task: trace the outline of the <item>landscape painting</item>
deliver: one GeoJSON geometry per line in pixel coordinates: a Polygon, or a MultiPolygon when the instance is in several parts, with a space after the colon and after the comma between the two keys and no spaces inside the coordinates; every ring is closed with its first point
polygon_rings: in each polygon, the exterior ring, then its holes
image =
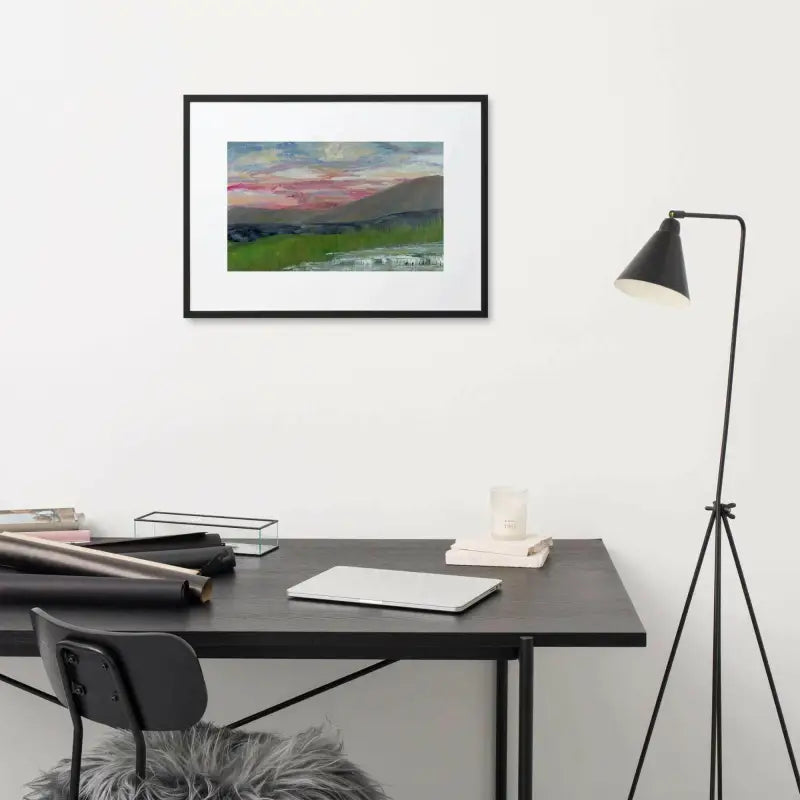
{"type": "Polygon", "coordinates": [[[443,234],[443,142],[369,141],[261,142],[228,141],[227,148],[227,268],[229,272],[312,271],[376,271],[381,272],[444,271],[443,234]]]}

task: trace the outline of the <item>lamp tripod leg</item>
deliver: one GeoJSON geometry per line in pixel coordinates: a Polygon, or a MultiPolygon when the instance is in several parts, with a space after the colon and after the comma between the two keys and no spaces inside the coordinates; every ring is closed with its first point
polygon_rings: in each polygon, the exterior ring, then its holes
{"type": "Polygon", "coordinates": [[[705,533],[700,552],[690,584],[686,599],[667,662],[643,745],[627,800],[633,800],[658,715],[685,624],[703,562],[705,557],[716,515],[712,514],[705,533]]]}
{"type": "Polygon", "coordinates": [[[718,504],[714,505],[714,574],[713,619],[712,674],[711,744],[710,767],[710,787],[709,800],[722,799],[722,735],[721,712],[721,555],[722,533],[722,511],[718,504]]]}
{"type": "Polygon", "coordinates": [[[717,705],[716,710],[717,720],[716,724],[717,730],[717,772],[718,800],[722,800],[723,795],[722,786],[723,763],[722,736],[722,544],[722,529],[721,522],[723,517],[719,516],[719,562],[717,570],[718,578],[716,584],[718,615],[717,648],[717,705]]]}
{"type": "Polygon", "coordinates": [[[754,631],[779,721],[798,791],[800,794],[800,774],[781,705],[756,616],[728,519],[724,515],[722,520],[744,596],[750,618],[754,631]]]}

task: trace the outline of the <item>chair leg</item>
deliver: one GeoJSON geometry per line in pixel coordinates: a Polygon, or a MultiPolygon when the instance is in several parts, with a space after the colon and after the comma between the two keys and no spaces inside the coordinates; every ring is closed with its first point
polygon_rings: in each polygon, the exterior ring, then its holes
{"type": "Polygon", "coordinates": [[[70,774],[70,800],[79,800],[79,794],[81,767],[83,732],[82,720],[80,716],[73,716],[73,735],[72,756],[70,774]]]}
{"type": "Polygon", "coordinates": [[[73,684],[66,665],[76,663],[74,653],[63,643],[59,643],[58,648],[58,663],[60,676],[66,697],[66,701],[73,727],[73,737],[72,754],[70,770],[70,800],[79,800],[80,779],[83,737],[83,731],[82,718],[76,702],[76,697],[86,690],[78,683],[73,684]]]}
{"type": "Polygon", "coordinates": [[[144,781],[146,774],[146,746],[143,734],[140,728],[132,731],[135,743],[136,751],[135,771],[136,771],[137,786],[144,781]]]}

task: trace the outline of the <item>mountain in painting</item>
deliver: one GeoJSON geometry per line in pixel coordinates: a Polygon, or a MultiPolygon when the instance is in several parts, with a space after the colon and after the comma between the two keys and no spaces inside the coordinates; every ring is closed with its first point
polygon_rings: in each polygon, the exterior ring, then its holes
{"type": "Polygon", "coordinates": [[[311,222],[351,222],[376,219],[389,215],[412,212],[439,210],[443,209],[443,176],[433,175],[406,181],[374,194],[360,199],[316,214],[306,221],[311,222]]]}

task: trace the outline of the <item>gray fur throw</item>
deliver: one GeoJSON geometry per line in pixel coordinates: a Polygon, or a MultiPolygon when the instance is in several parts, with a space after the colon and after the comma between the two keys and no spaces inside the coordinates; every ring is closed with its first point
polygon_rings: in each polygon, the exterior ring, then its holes
{"type": "MultiPolygon", "coordinates": [[[[359,768],[343,755],[341,740],[326,729],[315,728],[286,739],[267,733],[245,733],[201,723],[186,731],[146,733],[147,753],[147,778],[137,791],[134,779],[134,747],[131,735],[123,731],[115,731],[82,760],[80,800],[387,800],[383,790],[359,768]]],[[[68,800],[70,763],[68,759],[30,783],[24,800],[68,800]]]]}

